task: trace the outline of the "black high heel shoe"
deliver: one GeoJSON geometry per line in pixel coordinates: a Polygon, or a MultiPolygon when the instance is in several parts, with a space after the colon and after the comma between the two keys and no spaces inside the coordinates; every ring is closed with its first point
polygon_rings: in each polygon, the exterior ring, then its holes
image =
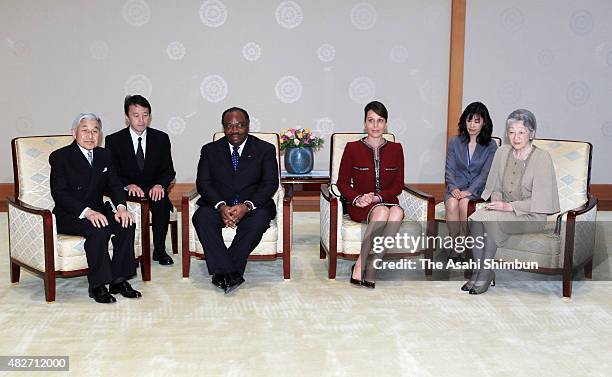
{"type": "Polygon", "coordinates": [[[362,279],[361,284],[362,286],[373,289],[375,288],[375,282],[370,282],[364,279],[362,279]]]}
{"type": "Polygon", "coordinates": [[[353,272],[356,264],[353,264],[351,267],[350,284],[358,286],[362,286],[361,281],[353,278],[353,272]]]}
{"type": "Polygon", "coordinates": [[[488,281],[483,285],[479,286],[475,285],[469,290],[469,294],[473,294],[473,295],[485,293],[489,288],[490,287],[494,287],[496,284],[495,279],[495,275],[494,272],[490,280],[488,281]]]}

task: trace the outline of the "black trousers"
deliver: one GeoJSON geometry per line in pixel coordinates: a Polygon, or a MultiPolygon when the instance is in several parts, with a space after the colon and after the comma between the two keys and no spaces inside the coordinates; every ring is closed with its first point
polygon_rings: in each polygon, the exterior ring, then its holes
{"type": "Polygon", "coordinates": [[[223,223],[219,212],[212,207],[201,207],[196,210],[192,218],[194,226],[205,253],[209,273],[235,273],[244,274],[249,254],[256,248],[265,232],[269,227],[269,223],[276,216],[272,207],[261,207],[249,212],[238,222],[234,239],[229,247],[225,246],[222,236],[223,223]]]}
{"type": "Polygon", "coordinates": [[[163,198],[157,201],[152,201],[149,196],[146,190],[146,196],[149,201],[150,209],[152,216],[152,230],[153,236],[154,252],[160,252],[165,251],[165,244],[171,212],[173,207],[166,191],[163,198]]]}
{"type": "Polygon", "coordinates": [[[124,228],[114,218],[114,214],[110,208],[105,208],[102,212],[107,218],[109,225],[102,228],[95,228],[88,219],[57,218],[56,222],[58,233],[81,236],[86,238],[84,246],[88,265],[90,270],[88,277],[90,289],[118,280],[127,280],[136,275],[136,266],[134,248],[135,225],[124,228]],[[108,251],[108,243],[112,235],[113,257],[111,261],[108,251]]]}

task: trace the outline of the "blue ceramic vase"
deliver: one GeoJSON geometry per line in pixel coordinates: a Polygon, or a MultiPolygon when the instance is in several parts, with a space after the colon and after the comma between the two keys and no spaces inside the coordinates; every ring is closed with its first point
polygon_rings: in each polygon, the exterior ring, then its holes
{"type": "Polygon", "coordinates": [[[306,174],[312,171],[314,163],[314,156],[312,148],[308,147],[299,148],[295,147],[293,148],[289,148],[285,150],[284,163],[285,161],[285,167],[288,172],[292,174],[306,174]]]}

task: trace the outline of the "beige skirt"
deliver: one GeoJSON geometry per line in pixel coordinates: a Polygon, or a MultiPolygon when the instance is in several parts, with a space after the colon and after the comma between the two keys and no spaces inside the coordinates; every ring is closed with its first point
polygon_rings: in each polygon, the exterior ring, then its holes
{"type": "Polygon", "coordinates": [[[546,226],[547,215],[541,214],[527,214],[518,216],[513,212],[500,211],[483,209],[479,209],[469,217],[469,221],[478,221],[483,223],[488,237],[493,237],[498,247],[503,247],[505,243],[511,235],[520,234],[535,233],[543,231],[546,226]]]}

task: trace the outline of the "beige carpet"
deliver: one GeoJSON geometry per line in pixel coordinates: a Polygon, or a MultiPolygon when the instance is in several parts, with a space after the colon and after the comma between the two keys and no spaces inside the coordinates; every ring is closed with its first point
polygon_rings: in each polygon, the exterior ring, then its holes
{"type": "MultiPolygon", "coordinates": [[[[13,286],[9,284],[7,218],[4,212],[0,217],[0,288],[0,355],[70,355],[70,375],[88,376],[411,376],[612,376],[612,283],[608,281],[576,281],[572,301],[561,300],[561,284],[557,281],[509,281],[498,277],[498,285],[482,296],[471,296],[460,291],[458,281],[379,281],[376,290],[356,289],[348,285],[349,261],[340,261],[337,280],[326,279],[326,262],[318,258],[318,213],[295,213],[292,281],[283,281],[281,262],[250,262],[246,274],[247,283],[232,297],[225,297],[205,279],[205,262],[192,261],[191,280],[181,280],[179,263],[171,267],[153,265],[153,283],[145,284],[138,278],[131,282],[145,296],[140,300],[119,299],[115,305],[96,304],[87,295],[86,277],[58,280],[56,304],[45,304],[42,280],[24,271],[20,283],[13,286]]],[[[600,232],[596,273],[609,275],[610,265],[606,243],[611,244],[612,232],[600,232]]],[[[46,373],[23,372],[16,374],[42,376],[46,373]]],[[[609,212],[599,217],[612,220],[609,212]]],[[[48,372],[55,377],[61,372],[48,372]]]]}

